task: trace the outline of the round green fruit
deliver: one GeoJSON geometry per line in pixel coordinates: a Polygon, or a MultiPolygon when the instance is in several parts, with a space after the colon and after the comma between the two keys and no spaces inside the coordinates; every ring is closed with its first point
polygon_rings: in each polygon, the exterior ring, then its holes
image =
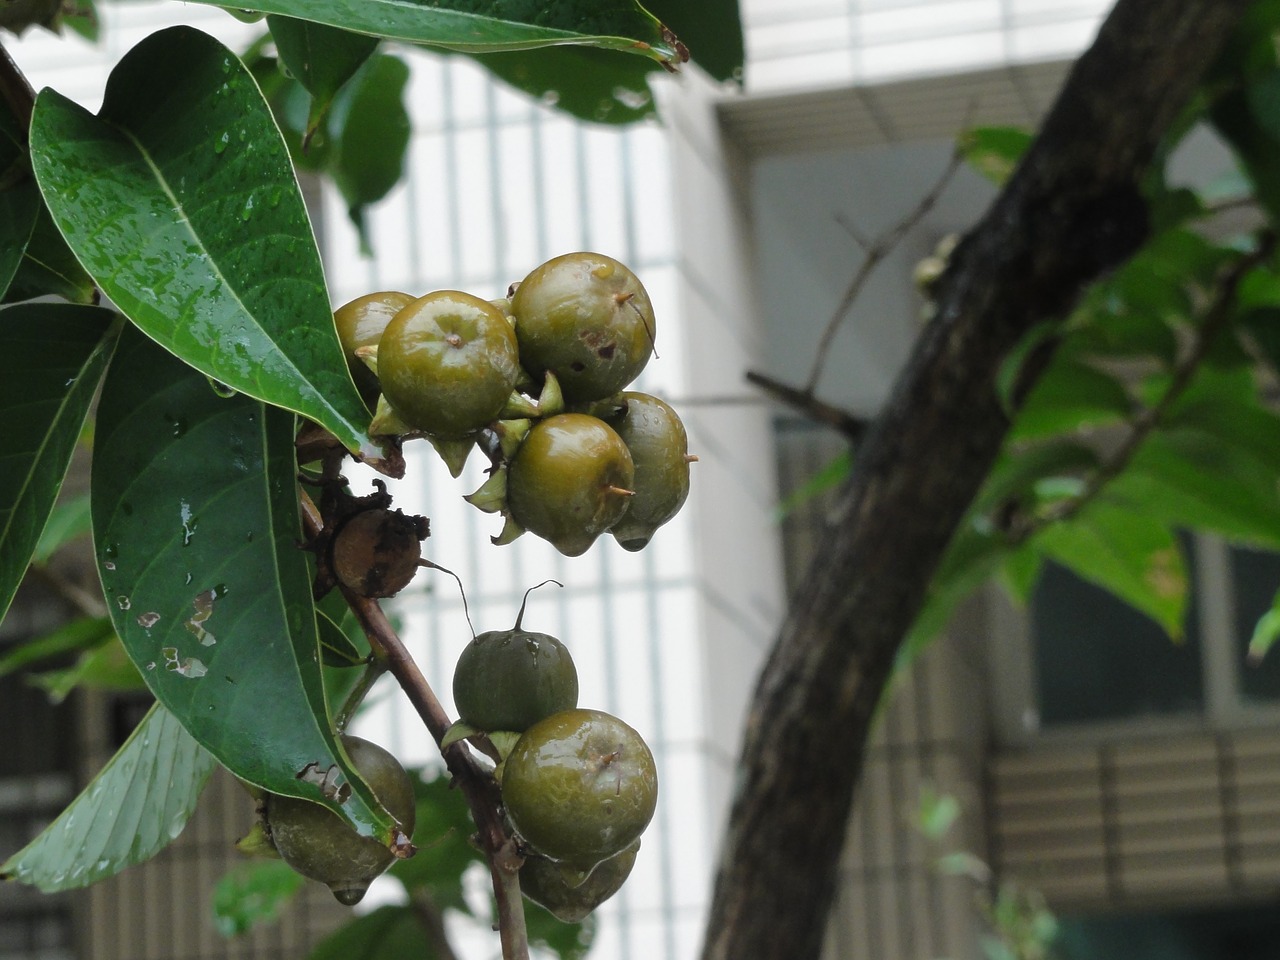
{"type": "Polygon", "coordinates": [[[531,374],[540,378],[549,370],[554,371],[567,402],[599,400],[624,388],[640,374],[652,354],[656,330],[652,305],[642,284],[625,265],[600,253],[580,252],[557,257],[535,268],[516,288],[511,299],[522,363],[531,374]]]}
{"type": "Polygon", "coordinates": [[[507,510],[515,523],[551,542],[561,553],[577,557],[623,516],[632,492],[634,468],[629,451],[619,435],[603,421],[589,415],[575,413],[552,416],[535,424],[521,443],[508,466],[506,497],[507,510]]]}
{"type": "Polygon", "coordinates": [[[639,734],[620,719],[598,710],[577,709],[558,713],[539,721],[522,734],[503,764],[501,787],[506,811],[517,832],[534,851],[546,857],[579,865],[597,863],[621,852],[639,837],[655,812],[657,797],[657,774],[653,756],[639,734]]]}
{"type": "Polygon", "coordinates": [[[334,314],[336,330],[354,381],[362,397],[371,408],[375,405],[380,391],[378,379],[373,372],[355,353],[360,347],[377,347],[387,326],[398,312],[414,300],[411,295],[394,290],[367,294],[339,307],[334,314]]]}
{"type": "Polygon", "coordinates": [[[560,640],[550,635],[522,630],[519,619],[512,630],[486,632],[474,638],[461,652],[453,677],[453,692],[456,708],[462,721],[480,730],[521,732],[549,715],[576,707],[579,689],[577,671],[569,652],[560,640]]]}
{"type": "Polygon", "coordinates": [[[641,843],[638,839],[621,852],[596,864],[582,879],[577,870],[536,855],[527,857],[519,872],[521,891],[527,898],[543,907],[563,922],[580,923],[597,907],[616,893],[620,889],[632,870],[641,843]]]}
{"type": "Polygon", "coordinates": [[[686,431],[674,409],[657,397],[637,392],[624,392],[620,398],[625,404],[624,413],[609,422],[627,446],[635,466],[634,487],[635,495],[627,501],[625,514],[611,529],[611,533],[621,546],[630,551],[640,550],[647,544],[656,529],[676,515],[688,496],[690,461],[686,431]]]}
{"type": "Polygon", "coordinates": [[[384,331],[378,350],[378,374],[383,394],[396,414],[411,428],[444,440],[462,439],[475,433],[497,417],[510,395],[520,371],[516,338],[503,313],[489,302],[459,291],[437,291],[415,300],[399,312],[384,331]]]}
{"type": "MultiPolygon", "coordinates": [[[[325,883],[336,898],[345,905],[353,905],[362,899],[371,882],[388,868],[395,858],[391,850],[374,838],[360,835],[346,820],[320,804],[297,798],[268,794],[265,801],[265,819],[274,848],[294,870],[306,877],[325,883]]],[[[357,737],[344,735],[341,740],[350,760],[407,837],[413,833],[417,804],[411,779],[392,754],[375,744],[357,737]]]]}

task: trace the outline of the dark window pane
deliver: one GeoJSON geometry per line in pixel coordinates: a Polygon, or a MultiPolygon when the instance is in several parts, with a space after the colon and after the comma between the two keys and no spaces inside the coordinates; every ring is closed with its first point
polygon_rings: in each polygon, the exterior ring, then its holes
{"type": "Polygon", "coordinates": [[[1202,668],[1194,598],[1188,614],[1185,640],[1175,644],[1157,624],[1102,589],[1084,581],[1060,565],[1048,564],[1032,598],[1032,635],[1040,721],[1043,726],[1195,712],[1203,708],[1202,668]]]}
{"type": "Polygon", "coordinates": [[[1231,551],[1231,571],[1233,579],[1235,638],[1234,654],[1239,671],[1241,695],[1246,702],[1269,702],[1280,699],[1280,649],[1274,649],[1259,663],[1249,663],[1247,659],[1248,645],[1258,619],[1270,608],[1280,582],[1280,554],[1234,547],[1231,551]]]}

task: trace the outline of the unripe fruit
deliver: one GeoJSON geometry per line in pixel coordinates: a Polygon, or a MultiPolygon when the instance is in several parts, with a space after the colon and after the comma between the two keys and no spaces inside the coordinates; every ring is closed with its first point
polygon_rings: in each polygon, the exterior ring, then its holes
{"type": "Polygon", "coordinates": [[[398,313],[385,330],[378,351],[378,374],[383,394],[396,414],[412,428],[447,441],[470,436],[495,419],[503,408],[519,375],[517,344],[511,326],[497,307],[472,295],[456,291],[437,291],[412,302],[398,313]]]}
{"type": "Polygon", "coordinates": [[[586,551],[600,534],[604,533],[622,517],[631,494],[635,468],[625,444],[614,430],[597,418],[577,413],[552,416],[535,424],[520,445],[508,467],[506,502],[511,517],[518,525],[546,539],[566,556],[578,556],[586,551]]]}
{"type": "Polygon", "coordinates": [[[624,413],[609,422],[627,446],[635,466],[634,495],[627,503],[625,514],[610,531],[619,544],[629,551],[638,551],[646,545],[657,528],[675,516],[687,497],[689,490],[689,457],[686,431],[676,412],[662,400],[644,393],[627,392],[620,395],[626,406],[624,413]]]}
{"type": "Polygon", "coordinates": [[[556,637],[521,629],[524,604],[512,630],[486,632],[474,638],[461,653],[453,677],[453,693],[460,720],[479,730],[520,732],[551,714],[576,707],[579,687],[576,668],[566,647],[556,637]]]}
{"type": "Polygon", "coordinates": [[[522,364],[535,378],[554,370],[566,401],[577,402],[601,399],[624,388],[640,374],[652,354],[656,330],[652,305],[642,284],[625,265],[600,253],[578,252],[557,257],[535,268],[516,288],[511,298],[522,364]]]}
{"type": "MultiPolygon", "coordinates": [[[[272,842],[280,856],[299,874],[326,884],[341,903],[351,906],[362,899],[371,882],[388,868],[395,858],[391,850],[373,837],[363,836],[337,814],[322,805],[297,798],[268,794],[265,803],[265,818],[272,842]]],[[[354,766],[385,808],[396,819],[404,835],[411,835],[415,825],[416,803],[412,781],[393,755],[379,746],[357,737],[344,735],[341,741],[354,766]]]]}
{"type": "Polygon", "coordinates": [[[656,810],[657,776],[653,756],[639,734],[621,720],[598,710],[577,709],[550,715],[524,732],[504,762],[501,782],[504,805],[517,832],[539,855],[580,865],[595,863],[618,854],[640,836],[656,810]]]}
{"type": "Polygon", "coordinates": [[[563,865],[539,856],[529,856],[519,871],[521,891],[530,900],[542,906],[563,922],[578,923],[585,919],[595,908],[615,894],[621,887],[631,872],[641,841],[638,839],[623,851],[598,863],[585,879],[576,884],[569,881],[575,874],[563,865]]]}
{"type": "Polygon", "coordinates": [[[375,405],[380,391],[378,379],[364,362],[356,356],[356,350],[362,347],[377,347],[387,326],[397,313],[415,299],[411,295],[394,290],[367,294],[339,307],[334,314],[335,327],[354,381],[362,397],[371,408],[375,405]]]}

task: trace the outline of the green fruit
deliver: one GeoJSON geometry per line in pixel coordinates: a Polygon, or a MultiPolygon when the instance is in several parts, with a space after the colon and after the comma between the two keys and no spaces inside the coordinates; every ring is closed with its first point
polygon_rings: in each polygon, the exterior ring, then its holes
{"type": "Polygon", "coordinates": [[[640,836],[655,812],[657,797],[657,775],[653,756],[639,734],[621,720],[598,710],[578,709],[557,713],[538,722],[524,732],[504,762],[501,782],[503,801],[515,829],[534,851],[546,857],[579,865],[595,863],[620,853],[640,836]]]}
{"type": "Polygon", "coordinates": [[[508,512],[515,523],[551,542],[563,554],[575,557],[585,552],[600,534],[604,533],[622,517],[630,497],[635,472],[630,454],[619,435],[604,422],[587,414],[559,414],[536,423],[519,446],[508,467],[506,498],[508,512]]]}
{"type": "MultiPolygon", "coordinates": [[[[374,838],[361,835],[339,815],[319,804],[297,798],[268,794],[265,800],[265,820],[275,849],[294,870],[306,877],[325,883],[340,902],[349,906],[359,902],[373,880],[387,869],[395,859],[391,850],[374,838]]],[[[355,768],[365,780],[381,803],[396,820],[405,835],[411,835],[415,825],[416,803],[412,781],[393,755],[379,746],[358,737],[343,735],[342,744],[355,768]]]]}
{"type": "Polygon", "coordinates": [[[657,528],[675,516],[687,497],[689,490],[689,464],[693,458],[689,457],[686,431],[676,412],[662,400],[644,393],[627,392],[620,395],[626,406],[622,414],[609,422],[627,446],[635,467],[634,496],[628,500],[624,516],[611,529],[611,534],[628,551],[637,551],[646,545],[657,528]]]}
{"type": "Polygon", "coordinates": [[[517,344],[512,328],[499,309],[486,301],[459,291],[437,291],[412,302],[398,313],[385,330],[378,351],[378,371],[382,391],[395,413],[410,427],[443,440],[460,440],[477,432],[500,414],[519,375],[517,344]]]}
{"type": "Polygon", "coordinates": [[[585,919],[595,908],[615,894],[620,889],[632,870],[640,845],[639,838],[621,852],[596,864],[583,879],[573,868],[566,869],[565,865],[539,856],[528,857],[518,873],[522,892],[528,899],[543,907],[563,922],[578,923],[585,919]]]}
{"type": "Polygon", "coordinates": [[[336,330],[354,381],[362,397],[371,408],[375,405],[380,391],[378,379],[373,372],[355,353],[360,347],[377,347],[387,326],[398,312],[413,301],[412,295],[394,291],[373,293],[357,298],[338,308],[334,315],[336,330]]]}
{"type": "Polygon", "coordinates": [[[576,667],[566,647],[555,636],[522,630],[523,605],[512,630],[486,632],[474,638],[461,653],[453,677],[453,694],[460,720],[480,730],[520,732],[547,716],[576,707],[579,689],[576,667]]]}
{"type": "Polygon", "coordinates": [[[626,266],[600,253],[578,252],[557,257],[535,268],[516,288],[511,298],[522,365],[537,378],[554,370],[566,401],[579,402],[604,398],[624,388],[640,374],[652,354],[656,329],[652,305],[642,284],[626,266]]]}

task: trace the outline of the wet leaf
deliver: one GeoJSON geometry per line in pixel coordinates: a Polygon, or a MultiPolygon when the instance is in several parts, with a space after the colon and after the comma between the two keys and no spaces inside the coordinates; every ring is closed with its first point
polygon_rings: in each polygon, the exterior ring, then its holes
{"type": "Polygon", "coordinates": [[[328,721],[306,553],[296,547],[301,537],[292,416],[240,394],[221,398],[203,377],[131,329],[126,332],[102,391],[92,477],[93,519],[99,571],[116,631],[157,698],[236,776],[271,792],[317,800],[351,819],[361,831],[389,839],[393,822],[348,765],[328,721]],[[350,784],[350,799],[340,804],[334,800],[344,782],[350,784]]]}
{"type": "Polygon", "coordinates": [[[219,933],[226,937],[237,936],[263,924],[274,922],[279,915],[305,883],[305,879],[280,860],[259,860],[237,864],[222,876],[215,885],[213,895],[214,924],[219,933]]]}
{"type": "Polygon", "coordinates": [[[155,704],[112,759],[53,823],[28,845],[0,866],[0,874],[49,892],[88,886],[153,856],[179,835],[194,809],[202,789],[215,764],[212,757],[186,733],[179,722],[161,706],[155,704]]]}
{"type": "Polygon", "coordinates": [[[0,620],[4,615],[29,563],[56,500],[84,420],[116,340],[115,315],[105,309],[61,304],[24,304],[0,310],[0,326],[5,336],[5,348],[0,353],[0,417],[5,421],[5,442],[0,451],[0,620]]]}
{"type": "Polygon", "coordinates": [[[0,298],[4,297],[24,254],[41,206],[38,189],[29,169],[25,140],[18,122],[6,104],[0,100],[0,298]]]}
{"type": "Polygon", "coordinates": [[[91,305],[96,302],[96,291],[93,281],[66,244],[46,207],[40,204],[23,256],[4,296],[4,303],[14,303],[39,297],[56,296],[75,304],[91,305]]]}
{"type": "Polygon", "coordinates": [[[243,2],[213,4],[298,18],[375,36],[426,44],[464,52],[529,49],[570,44],[597,46],[663,60],[674,60],[678,54],[657,20],[633,0],[604,4],[533,4],[504,0],[479,5],[473,0],[439,0],[428,6],[414,0],[250,0],[243,2]]]}
{"type": "Polygon", "coordinates": [[[314,130],[327,112],[339,90],[347,83],[379,45],[377,38],[322,24],[280,16],[268,16],[267,21],[281,62],[288,71],[312,96],[311,118],[307,129],[314,130]]]}
{"type": "Polygon", "coordinates": [[[368,445],[363,426],[368,414],[350,379],[335,332],[317,248],[285,146],[265,101],[241,62],[216,40],[186,26],[154,33],[127,54],[111,75],[101,113],[96,117],[50,89],[38,96],[32,127],[32,152],[40,187],[67,242],[114,303],[153,339],[204,373],[238,391],[307,416],[329,429],[352,451],[368,445]]]}

